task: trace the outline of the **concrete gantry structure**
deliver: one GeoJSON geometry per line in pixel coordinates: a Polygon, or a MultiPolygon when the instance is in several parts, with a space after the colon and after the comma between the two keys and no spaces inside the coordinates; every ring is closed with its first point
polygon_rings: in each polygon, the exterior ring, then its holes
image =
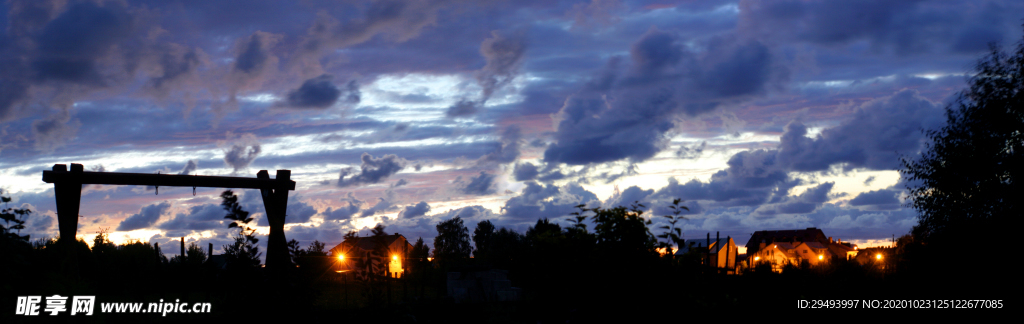
{"type": "Polygon", "coordinates": [[[129,185],[188,187],[205,187],[251,189],[260,189],[270,226],[266,264],[268,269],[278,270],[289,264],[289,259],[284,229],[288,196],[288,192],[295,189],[295,181],[290,180],[290,170],[277,170],[276,179],[270,179],[267,169],[259,171],[256,178],[188,175],[103,172],[84,172],[82,164],[71,164],[70,171],[65,164],[55,164],[51,171],[43,171],[42,181],[54,184],[60,238],[58,244],[67,250],[71,267],[77,271],[77,260],[73,259],[72,246],[76,238],[82,186],[90,184],[129,185]]]}

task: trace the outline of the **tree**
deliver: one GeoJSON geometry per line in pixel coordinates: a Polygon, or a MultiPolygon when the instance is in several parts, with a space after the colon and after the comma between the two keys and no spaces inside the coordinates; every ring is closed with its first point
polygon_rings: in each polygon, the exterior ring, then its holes
{"type": "Polygon", "coordinates": [[[108,235],[109,228],[101,228],[97,235],[94,238],[94,243],[91,250],[93,254],[96,258],[103,259],[105,256],[115,252],[117,247],[114,243],[109,240],[108,235]]]}
{"type": "Polygon", "coordinates": [[[491,236],[489,256],[489,261],[493,263],[496,267],[503,269],[508,269],[517,264],[515,264],[525,252],[526,246],[526,240],[523,235],[513,230],[502,227],[491,236]]]}
{"type": "Polygon", "coordinates": [[[656,240],[647,227],[652,222],[642,217],[643,211],[639,209],[645,206],[639,203],[635,203],[629,210],[622,206],[606,209],[595,208],[591,210],[596,214],[592,218],[594,223],[598,249],[605,253],[622,258],[635,258],[653,254],[656,240]]]}
{"type": "Polygon", "coordinates": [[[574,232],[579,232],[586,233],[587,231],[586,226],[583,222],[587,219],[588,216],[584,215],[589,209],[587,209],[585,204],[581,204],[574,207],[579,210],[569,214],[573,217],[569,220],[573,223],[570,228],[574,232]]]}
{"type": "Polygon", "coordinates": [[[684,210],[689,211],[688,207],[679,205],[682,200],[677,197],[669,207],[672,211],[673,215],[667,215],[661,216],[669,219],[669,225],[659,227],[666,230],[666,232],[656,237],[666,240],[659,243],[659,247],[665,249],[669,256],[673,255],[671,249],[673,244],[681,249],[685,242],[681,233],[681,229],[676,227],[677,222],[687,219],[683,216],[679,214],[684,210]]]}
{"type": "Polygon", "coordinates": [[[183,263],[194,265],[202,265],[206,261],[207,257],[207,252],[195,242],[190,242],[186,250],[186,256],[183,263]]]}
{"type": "Polygon", "coordinates": [[[326,256],[327,254],[325,248],[326,244],[317,240],[314,240],[307,248],[305,251],[305,255],[318,256],[326,256]]]}
{"type": "Polygon", "coordinates": [[[989,53],[975,64],[975,74],[968,78],[969,87],[959,93],[954,102],[945,108],[946,125],[940,129],[924,131],[931,142],[919,158],[901,158],[901,172],[908,183],[910,205],[919,212],[919,222],[912,231],[915,239],[926,245],[942,245],[944,249],[967,245],[956,243],[963,239],[983,237],[1001,239],[1010,238],[1011,220],[1021,215],[1020,188],[1018,178],[1024,165],[1024,73],[1024,40],[1010,56],[993,45],[989,53]]]}
{"type": "Polygon", "coordinates": [[[468,228],[465,227],[461,218],[457,216],[453,218],[436,224],[436,229],[438,233],[434,240],[434,256],[440,263],[449,263],[455,260],[468,258],[472,250],[469,240],[468,228]]]}
{"type": "Polygon", "coordinates": [[[11,197],[2,196],[3,192],[4,191],[0,190],[0,202],[4,203],[4,208],[0,212],[0,220],[4,221],[5,225],[0,226],[0,233],[3,237],[2,239],[10,239],[27,243],[30,239],[28,235],[24,236],[20,236],[20,230],[25,228],[24,224],[26,218],[33,212],[27,208],[10,208],[8,204],[12,201],[11,197]],[[12,221],[15,225],[11,225],[12,221]]]}
{"type": "Polygon", "coordinates": [[[294,239],[287,242],[287,246],[291,260],[294,262],[300,257],[305,255],[305,251],[300,247],[300,243],[294,239]]]}
{"type": "Polygon", "coordinates": [[[410,254],[411,258],[419,260],[420,259],[425,260],[429,255],[429,247],[426,246],[422,238],[420,237],[416,241],[410,254]]]}
{"type": "Polygon", "coordinates": [[[473,241],[476,247],[475,251],[473,253],[474,257],[479,258],[483,257],[491,250],[490,242],[495,230],[495,228],[489,220],[485,220],[478,223],[473,235],[473,241]]]}
{"type": "Polygon", "coordinates": [[[232,244],[224,246],[225,251],[224,255],[229,267],[245,269],[254,269],[260,266],[260,257],[262,254],[257,246],[258,240],[255,236],[255,229],[248,227],[248,223],[254,219],[241,207],[236,196],[231,190],[227,190],[222,193],[222,206],[227,212],[225,218],[233,221],[228,224],[228,228],[239,228],[239,232],[236,235],[232,244]]]}

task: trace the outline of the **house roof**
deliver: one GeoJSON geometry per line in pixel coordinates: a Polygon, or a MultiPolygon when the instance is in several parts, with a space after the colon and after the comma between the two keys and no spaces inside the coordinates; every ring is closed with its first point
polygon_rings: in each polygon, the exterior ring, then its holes
{"type": "Polygon", "coordinates": [[[226,268],[227,261],[224,255],[210,255],[204,263],[205,264],[214,268],[222,270],[226,268]]]}
{"type": "Polygon", "coordinates": [[[816,249],[827,249],[827,247],[825,245],[818,242],[803,242],[803,244],[811,248],[816,249]]]}
{"type": "Polygon", "coordinates": [[[762,241],[766,243],[785,241],[816,242],[825,243],[829,240],[820,229],[812,227],[801,230],[789,230],[767,231],[756,231],[751,237],[746,244],[746,248],[757,248],[762,241]]]}
{"type": "MultiPolygon", "coordinates": [[[[377,243],[374,236],[370,236],[368,237],[361,237],[349,238],[331,249],[333,251],[342,249],[344,244],[353,247],[366,251],[370,251],[375,249],[377,243]]],[[[386,246],[391,246],[394,242],[400,238],[405,239],[403,235],[395,233],[397,234],[384,236],[384,242],[386,246]]],[[[405,240],[406,244],[412,246],[408,242],[408,240],[405,240]]]]}

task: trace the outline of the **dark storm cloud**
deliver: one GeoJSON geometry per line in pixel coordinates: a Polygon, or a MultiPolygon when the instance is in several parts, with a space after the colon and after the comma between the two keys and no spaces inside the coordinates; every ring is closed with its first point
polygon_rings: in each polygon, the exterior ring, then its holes
{"type": "Polygon", "coordinates": [[[573,28],[601,27],[610,25],[619,21],[620,17],[616,15],[629,9],[620,0],[593,0],[588,3],[575,3],[570,11],[566,12],[567,16],[573,18],[573,28]]]}
{"type": "Polygon", "coordinates": [[[7,23],[8,36],[15,37],[22,37],[36,33],[48,22],[56,16],[63,7],[65,1],[55,0],[13,0],[7,2],[7,23]]]}
{"type": "Polygon", "coordinates": [[[311,216],[317,214],[317,210],[313,206],[301,201],[301,197],[297,195],[289,196],[289,200],[287,206],[287,212],[286,223],[303,223],[308,222],[311,216]]]}
{"type": "Polygon", "coordinates": [[[462,99],[448,108],[445,113],[448,118],[471,116],[476,114],[490,99],[495,92],[510,83],[518,74],[519,69],[522,64],[526,47],[525,36],[521,33],[508,37],[502,35],[493,30],[492,37],[485,40],[480,47],[480,53],[486,60],[486,65],[476,72],[476,78],[482,89],[480,97],[476,100],[462,99]]]}
{"type": "Polygon", "coordinates": [[[178,172],[178,175],[188,175],[193,172],[197,170],[198,166],[197,167],[197,162],[193,160],[189,160],[186,165],[182,170],[178,172]]]}
{"type": "Polygon", "coordinates": [[[684,145],[680,145],[680,149],[675,152],[675,155],[681,159],[694,159],[699,158],[705,149],[707,145],[707,141],[701,141],[700,143],[691,145],[690,146],[684,145]]]}
{"type": "Polygon", "coordinates": [[[399,213],[398,217],[399,219],[412,218],[423,216],[432,209],[426,202],[422,201],[414,205],[407,206],[399,213]]]}
{"type": "Polygon", "coordinates": [[[776,65],[768,48],[757,41],[741,40],[731,36],[713,38],[703,43],[704,51],[696,52],[683,45],[684,40],[674,33],[651,29],[634,44],[630,52],[631,65],[618,57],[611,59],[605,69],[581,91],[566,100],[564,105],[555,117],[557,122],[556,143],[551,144],[544,153],[544,161],[579,165],[628,159],[636,163],[650,158],[668,145],[664,134],[674,127],[673,119],[679,116],[694,116],[709,112],[723,105],[737,103],[767,92],[770,83],[785,78],[786,72],[776,65]]]}
{"type": "Polygon", "coordinates": [[[500,144],[494,151],[483,156],[478,161],[478,163],[486,163],[490,162],[497,163],[509,163],[513,162],[519,157],[522,134],[520,127],[515,125],[510,125],[503,130],[500,135],[500,144]]]}
{"type": "Polygon", "coordinates": [[[478,106],[482,106],[482,103],[470,100],[462,99],[457,102],[448,108],[445,113],[447,117],[451,118],[458,117],[468,116],[473,115],[479,110],[478,106]]]}
{"type": "Polygon", "coordinates": [[[460,189],[461,193],[472,195],[483,195],[492,194],[496,192],[494,181],[496,177],[496,175],[489,174],[481,170],[479,176],[471,177],[469,183],[464,183],[460,189]]]}
{"type": "Polygon", "coordinates": [[[531,163],[527,162],[522,163],[517,163],[514,169],[513,174],[515,181],[526,181],[535,179],[539,173],[537,167],[531,163]]]}
{"type": "Polygon", "coordinates": [[[655,191],[652,189],[644,190],[636,186],[631,186],[620,193],[614,195],[601,205],[607,209],[621,206],[628,207],[637,202],[643,203],[648,201],[648,197],[652,195],[655,191]]]}
{"type": "Polygon", "coordinates": [[[262,149],[255,136],[251,134],[246,134],[241,136],[232,143],[230,148],[226,149],[224,159],[225,164],[230,167],[236,172],[246,169],[261,153],[262,149]]]}
{"type": "Polygon", "coordinates": [[[172,219],[159,225],[158,228],[164,230],[179,230],[199,231],[225,228],[227,227],[223,222],[226,212],[220,205],[214,204],[203,204],[205,205],[194,206],[189,209],[187,214],[183,213],[179,213],[172,219]]]}
{"type": "Polygon", "coordinates": [[[143,207],[139,213],[130,216],[123,220],[116,229],[118,231],[129,231],[139,229],[147,228],[154,224],[159,219],[161,215],[167,212],[171,205],[166,201],[164,202],[143,207]]]}
{"type": "Polygon", "coordinates": [[[903,209],[888,211],[873,211],[843,208],[837,205],[825,203],[815,212],[800,216],[806,226],[814,226],[823,229],[827,235],[837,237],[844,240],[851,239],[871,239],[888,238],[895,233],[907,233],[917,222],[917,213],[912,209],[903,209]]]}
{"type": "Polygon", "coordinates": [[[400,42],[408,40],[419,35],[422,28],[436,23],[438,9],[452,1],[415,1],[386,0],[372,2],[355,18],[342,22],[324,11],[319,12],[312,26],[307,30],[307,34],[299,48],[298,56],[310,66],[319,67],[319,58],[335,48],[343,48],[365,42],[378,35],[383,35],[389,39],[400,42]]]}
{"type": "Polygon", "coordinates": [[[984,43],[1004,41],[1005,32],[1019,25],[1020,4],[1003,4],[992,2],[980,3],[969,1],[946,1],[942,2],[904,1],[744,1],[740,3],[740,17],[739,28],[746,33],[788,41],[795,40],[833,46],[850,44],[859,41],[866,41],[875,49],[891,49],[900,54],[920,53],[932,50],[979,51],[985,50],[984,43]]]}
{"type": "Polygon", "coordinates": [[[148,85],[159,97],[164,97],[175,87],[186,87],[186,83],[193,79],[199,67],[206,61],[205,54],[201,49],[190,48],[177,44],[163,44],[158,46],[159,57],[155,65],[155,70],[150,77],[148,85]]]}
{"type": "Polygon", "coordinates": [[[860,194],[848,202],[852,206],[867,206],[875,210],[888,210],[899,209],[900,205],[900,201],[896,198],[904,191],[900,190],[883,189],[879,190],[865,192],[860,194]]]}
{"type": "Polygon", "coordinates": [[[827,182],[814,187],[810,188],[800,195],[793,197],[787,197],[780,203],[761,205],[754,213],[758,215],[793,214],[804,214],[812,212],[828,200],[828,196],[835,182],[827,182]]]}
{"type": "Polygon", "coordinates": [[[483,88],[482,97],[484,101],[490,98],[494,92],[511,82],[516,76],[523,61],[526,48],[525,40],[523,35],[504,36],[494,31],[491,38],[486,39],[481,45],[480,52],[485,58],[487,63],[482,69],[477,72],[477,79],[483,88]]]}
{"type": "Polygon", "coordinates": [[[286,238],[290,239],[294,239],[300,242],[300,246],[307,247],[314,239],[326,244],[328,249],[333,247],[333,245],[342,241],[344,233],[349,229],[344,228],[343,222],[325,222],[317,226],[304,226],[302,225],[290,226],[285,229],[286,238]]]}
{"type": "Polygon", "coordinates": [[[756,206],[766,203],[774,195],[784,195],[792,185],[786,170],[776,163],[775,151],[763,150],[741,151],[729,159],[727,169],[716,172],[707,183],[696,180],[692,180],[682,185],[676,179],[670,178],[667,186],[657,191],[654,195],[662,199],[679,198],[686,200],[710,200],[724,206],[756,206]]]}
{"type": "Polygon", "coordinates": [[[928,100],[920,97],[913,90],[903,90],[889,97],[872,100],[857,107],[851,116],[836,127],[825,129],[815,138],[806,137],[807,127],[799,122],[794,122],[787,126],[786,131],[782,136],[778,152],[778,161],[794,171],[816,171],[827,170],[831,164],[846,163],[846,169],[861,168],[892,170],[898,166],[898,154],[915,154],[923,145],[924,136],[921,129],[935,129],[943,124],[943,110],[928,100]]]}
{"type": "Polygon", "coordinates": [[[347,206],[336,209],[329,207],[323,212],[325,221],[336,220],[349,220],[354,214],[358,213],[363,202],[357,199],[352,192],[349,192],[346,197],[342,198],[341,201],[346,202],[347,206]]]}
{"type": "Polygon", "coordinates": [[[470,206],[448,211],[431,217],[432,220],[437,218],[438,222],[453,218],[457,216],[463,219],[464,223],[470,224],[487,219],[494,218],[494,214],[491,210],[484,207],[476,205],[477,206],[470,206]]]}
{"type": "Polygon", "coordinates": [[[49,215],[34,215],[27,223],[25,230],[27,234],[32,233],[36,233],[36,238],[42,237],[46,237],[53,228],[56,223],[55,218],[49,215]]]}
{"type": "Polygon", "coordinates": [[[114,45],[121,41],[130,34],[133,22],[123,7],[113,4],[101,7],[91,2],[81,2],[73,5],[45,26],[36,40],[38,51],[31,64],[36,79],[42,81],[60,81],[90,86],[102,86],[107,85],[97,67],[97,60],[107,55],[114,45]]]}
{"type": "Polygon", "coordinates": [[[46,152],[50,152],[57,148],[65,146],[69,140],[73,138],[81,125],[80,121],[76,119],[72,119],[70,113],[66,110],[61,110],[42,119],[33,121],[31,130],[32,134],[35,139],[34,147],[39,151],[46,152]]]}
{"type": "Polygon", "coordinates": [[[332,76],[325,74],[320,76],[306,80],[299,88],[288,93],[283,102],[279,105],[296,108],[304,108],[323,109],[332,106],[342,96],[342,91],[331,82],[332,76]]]}
{"type": "Polygon", "coordinates": [[[393,154],[388,154],[376,159],[368,153],[363,153],[361,156],[362,165],[360,166],[361,172],[346,179],[353,171],[351,167],[342,170],[337,184],[340,187],[354,186],[364,184],[371,184],[378,183],[402,170],[407,162],[393,154]]]}
{"type": "Polygon", "coordinates": [[[6,62],[0,61],[0,122],[5,122],[13,119],[17,117],[17,110],[24,100],[28,98],[29,83],[21,79],[18,72],[19,67],[15,64],[10,64],[6,62]]]}
{"type": "Polygon", "coordinates": [[[378,202],[369,208],[365,209],[361,211],[360,216],[363,217],[372,216],[378,213],[392,210],[396,208],[391,198],[394,197],[381,197],[378,202]]]}
{"type": "MultiPolygon", "coordinates": [[[[316,209],[307,203],[300,201],[302,197],[298,195],[290,195],[288,199],[285,222],[287,224],[303,223],[308,222],[310,218],[318,213],[316,209]]],[[[264,212],[263,214],[258,217],[256,225],[261,226],[269,226],[269,219],[264,212]]]]}
{"type": "Polygon", "coordinates": [[[541,218],[553,219],[567,215],[578,210],[574,207],[581,204],[590,205],[597,205],[601,203],[594,194],[573,183],[560,187],[553,185],[545,185],[534,182],[527,182],[521,194],[508,200],[501,209],[503,219],[510,221],[531,221],[541,218]]]}
{"type": "Polygon", "coordinates": [[[258,77],[268,69],[276,67],[278,58],[270,52],[270,48],[276,44],[280,39],[280,35],[276,35],[269,33],[259,31],[239,41],[236,46],[237,55],[232,66],[232,71],[237,74],[246,76],[252,78],[258,77]]]}

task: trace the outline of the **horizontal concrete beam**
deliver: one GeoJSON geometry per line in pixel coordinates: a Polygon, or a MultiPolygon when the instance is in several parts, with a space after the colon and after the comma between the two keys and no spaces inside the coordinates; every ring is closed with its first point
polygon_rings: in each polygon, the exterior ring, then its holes
{"type": "MultiPolygon", "coordinates": [[[[42,180],[47,183],[56,183],[63,182],[85,184],[132,185],[183,187],[203,187],[257,189],[280,189],[295,190],[295,182],[287,178],[281,179],[266,179],[235,177],[188,175],[160,174],[75,171],[62,171],[58,169],[53,171],[43,171],[42,180]]],[[[290,175],[289,170],[278,170],[279,175],[284,171],[290,175]]]]}

